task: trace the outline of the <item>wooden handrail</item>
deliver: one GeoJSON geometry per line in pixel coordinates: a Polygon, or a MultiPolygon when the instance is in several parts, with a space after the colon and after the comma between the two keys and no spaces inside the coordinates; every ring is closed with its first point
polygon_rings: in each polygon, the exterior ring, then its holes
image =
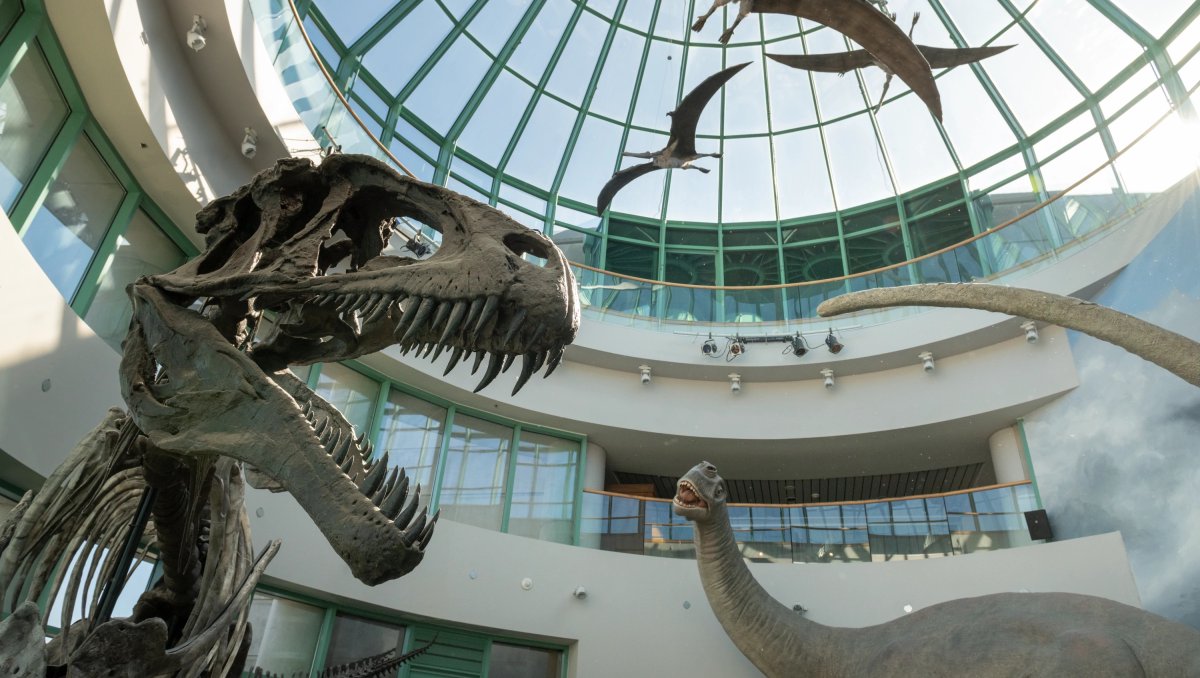
{"type": "MultiPolygon", "coordinates": [[[[779,504],[728,503],[729,507],[775,508],[793,508],[873,504],[877,503],[945,497],[1033,484],[1028,480],[1024,480],[947,492],[895,497],[867,500],[855,500],[840,502],[822,502],[779,504]]],[[[665,499],[654,497],[646,497],[585,488],[584,493],[650,502],[671,503],[672,499],[665,499]]]]}
{"type": "MultiPolygon", "coordinates": [[[[621,279],[637,282],[681,288],[719,290],[766,290],[817,285],[864,277],[908,266],[962,247],[968,246],[983,238],[1023,220],[1056,202],[1106,168],[1110,166],[1127,151],[1138,143],[1176,111],[1173,104],[1167,111],[1145,130],[1105,162],[1063,190],[1007,220],[967,239],[937,250],[897,263],[863,272],[811,281],[754,286],[712,286],[661,281],[625,275],[575,262],[568,262],[573,266],[621,279]]],[[[338,98],[366,136],[390,159],[402,170],[410,176],[416,176],[402,164],[363,122],[345,97],[336,81],[325,67],[303,24],[294,0],[287,0],[304,40],[319,69],[338,98]]],[[[1145,204],[1139,204],[1125,216],[1143,208],[1145,204]]]]}

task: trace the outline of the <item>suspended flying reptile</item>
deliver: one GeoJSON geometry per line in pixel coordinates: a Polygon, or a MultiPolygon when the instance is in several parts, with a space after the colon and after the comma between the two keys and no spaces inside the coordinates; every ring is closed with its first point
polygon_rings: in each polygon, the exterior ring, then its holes
{"type": "MultiPolygon", "coordinates": [[[[766,54],[766,56],[784,65],[803,70],[843,74],[851,70],[873,66],[879,67],[886,76],[876,109],[882,104],[894,74],[890,68],[865,49],[858,49],[846,52],[826,54],[794,55],[766,54]]],[[[948,68],[973,63],[1008,50],[1013,45],[971,48],[944,48],[921,45],[915,45],[932,69],[948,68]]],[[[914,15],[913,24],[914,28],[920,13],[914,15]]],[[[912,28],[908,33],[911,39],[912,28]]]]}
{"type": "Polygon", "coordinates": [[[668,114],[672,119],[670,134],[667,145],[662,150],[637,153],[623,151],[622,156],[647,159],[651,161],[619,170],[603,187],[597,199],[597,215],[603,215],[616,193],[635,179],[658,169],[695,169],[707,174],[709,169],[692,165],[694,161],[703,157],[719,158],[721,153],[697,153],[695,145],[696,130],[699,117],[710,100],[727,81],[751,62],[746,62],[723,70],[707,78],[687,94],[676,109],[668,114]]]}
{"type": "Polygon", "coordinates": [[[863,47],[878,62],[908,85],[927,106],[935,118],[942,120],[940,96],[932,75],[932,69],[919,49],[889,15],[878,10],[867,0],[714,0],[712,7],[695,21],[691,30],[701,31],[709,17],[720,7],[734,3],[739,4],[739,12],[733,23],[719,38],[721,43],[727,43],[739,23],[751,12],[784,14],[821,23],[843,34],[863,47]]]}

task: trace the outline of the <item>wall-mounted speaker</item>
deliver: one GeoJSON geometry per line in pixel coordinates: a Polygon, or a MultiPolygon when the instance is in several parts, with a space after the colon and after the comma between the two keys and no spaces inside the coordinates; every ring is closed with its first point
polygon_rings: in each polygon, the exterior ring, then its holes
{"type": "Polygon", "coordinates": [[[1046,510],[1042,509],[1027,511],[1024,513],[1030,537],[1034,540],[1052,540],[1053,536],[1046,510]]]}

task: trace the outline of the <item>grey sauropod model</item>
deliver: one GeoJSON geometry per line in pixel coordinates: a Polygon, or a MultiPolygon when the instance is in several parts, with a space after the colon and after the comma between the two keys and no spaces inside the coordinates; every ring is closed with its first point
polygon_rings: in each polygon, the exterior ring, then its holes
{"type": "Polygon", "coordinates": [[[522,362],[514,393],[542,368],[549,375],[578,331],[579,311],[572,273],[552,241],[486,205],[406,176],[367,156],[333,155],[317,166],[305,159],[285,159],[197,214],[197,230],[206,239],[203,253],[172,272],[139,279],[129,286],[134,315],[125,341],[119,377],[128,412],[113,409],[35,494],[18,506],[0,530],[0,612],[16,612],[0,625],[0,657],[25,657],[21,642],[34,643],[34,658],[6,668],[5,675],[41,677],[48,672],[70,676],[237,675],[248,646],[245,617],[253,585],[280,545],[273,541],[257,559],[251,557],[249,525],[243,506],[243,467],[255,482],[292,494],[354,576],[370,586],[402,576],[420,564],[437,522],[419,510],[419,493],[340,413],[289,371],[290,366],[350,359],[395,345],[423,357],[449,351],[447,371],[474,354],[473,373],[489,359],[477,391],[520,358],[522,362]],[[117,559],[143,496],[152,496],[144,541],[157,547],[164,577],[138,599],[132,619],[106,619],[100,582],[123,578],[117,559]],[[421,261],[384,254],[396,218],[412,218],[442,232],[441,248],[421,261]],[[36,609],[20,603],[61,593],[64,601],[60,635],[47,647],[36,609]],[[75,594],[94,589],[79,611],[75,594]],[[524,260],[525,253],[542,258],[544,266],[524,260]]]}
{"type": "Polygon", "coordinates": [[[1200,676],[1200,631],[1131,606],[1098,597],[1064,593],[1004,593],[948,601],[919,610],[886,623],[863,628],[828,627],[809,620],[773,599],[755,580],[738,549],[728,517],[724,481],[711,463],[701,462],[679,479],[673,505],[675,513],[692,521],[700,579],[713,612],[734,644],[756,667],[769,677],[948,676],[998,677],[1021,676],[1200,676]]]}

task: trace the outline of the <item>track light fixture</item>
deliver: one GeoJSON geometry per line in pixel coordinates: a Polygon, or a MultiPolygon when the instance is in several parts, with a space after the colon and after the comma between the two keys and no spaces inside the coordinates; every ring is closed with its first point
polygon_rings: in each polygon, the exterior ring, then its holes
{"type": "Polygon", "coordinates": [[[728,349],[731,357],[736,357],[745,353],[746,351],[746,343],[739,337],[734,337],[729,344],[728,349]]]}
{"type": "Polygon", "coordinates": [[[247,126],[244,130],[244,136],[240,146],[241,154],[247,158],[254,158],[257,151],[257,133],[255,129],[247,126]]]}
{"type": "Polygon", "coordinates": [[[719,356],[721,352],[717,343],[710,334],[707,340],[703,344],[701,348],[702,354],[706,356],[706,357],[715,358],[719,356]]]}
{"type": "Polygon", "coordinates": [[[802,357],[807,353],[809,349],[803,337],[797,331],[790,340],[790,346],[784,349],[784,352],[790,352],[797,357],[802,357]]]}
{"type": "Polygon", "coordinates": [[[741,388],[741,378],[740,374],[736,373],[730,373],[728,377],[730,381],[730,388],[731,392],[736,393],[740,392],[741,388]]]}
{"type": "Polygon", "coordinates": [[[837,355],[844,347],[844,345],[838,341],[833,332],[832,328],[831,328],[824,342],[827,346],[830,352],[837,355]]]}
{"type": "Polygon", "coordinates": [[[639,366],[640,376],[640,380],[643,385],[651,383],[651,367],[644,364],[639,366]]]}
{"type": "Polygon", "coordinates": [[[933,355],[930,351],[926,351],[919,354],[918,358],[922,361],[923,369],[926,373],[930,373],[935,369],[933,355]]]}
{"type": "Polygon", "coordinates": [[[201,51],[206,45],[206,21],[198,14],[193,16],[193,22],[191,27],[186,34],[186,40],[188,47],[197,52],[201,51]]]}
{"type": "Polygon", "coordinates": [[[1036,343],[1039,338],[1038,330],[1034,321],[1026,321],[1019,326],[1025,333],[1025,338],[1028,343],[1036,343]]]}
{"type": "Polygon", "coordinates": [[[428,255],[430,251],[430,246],[421,241],[421,235],[417,234],[407,240],[404,247],[412,252],[416,257],[420,258],[428,255]]]}
{"type": "Polygon", "coordinates": [[[824,387],[827,389],[831,389],[835,386],[834,377],[834,373],[832,369],[827,368],[820,370],[820,372],[824,378],[824,387]]]}

